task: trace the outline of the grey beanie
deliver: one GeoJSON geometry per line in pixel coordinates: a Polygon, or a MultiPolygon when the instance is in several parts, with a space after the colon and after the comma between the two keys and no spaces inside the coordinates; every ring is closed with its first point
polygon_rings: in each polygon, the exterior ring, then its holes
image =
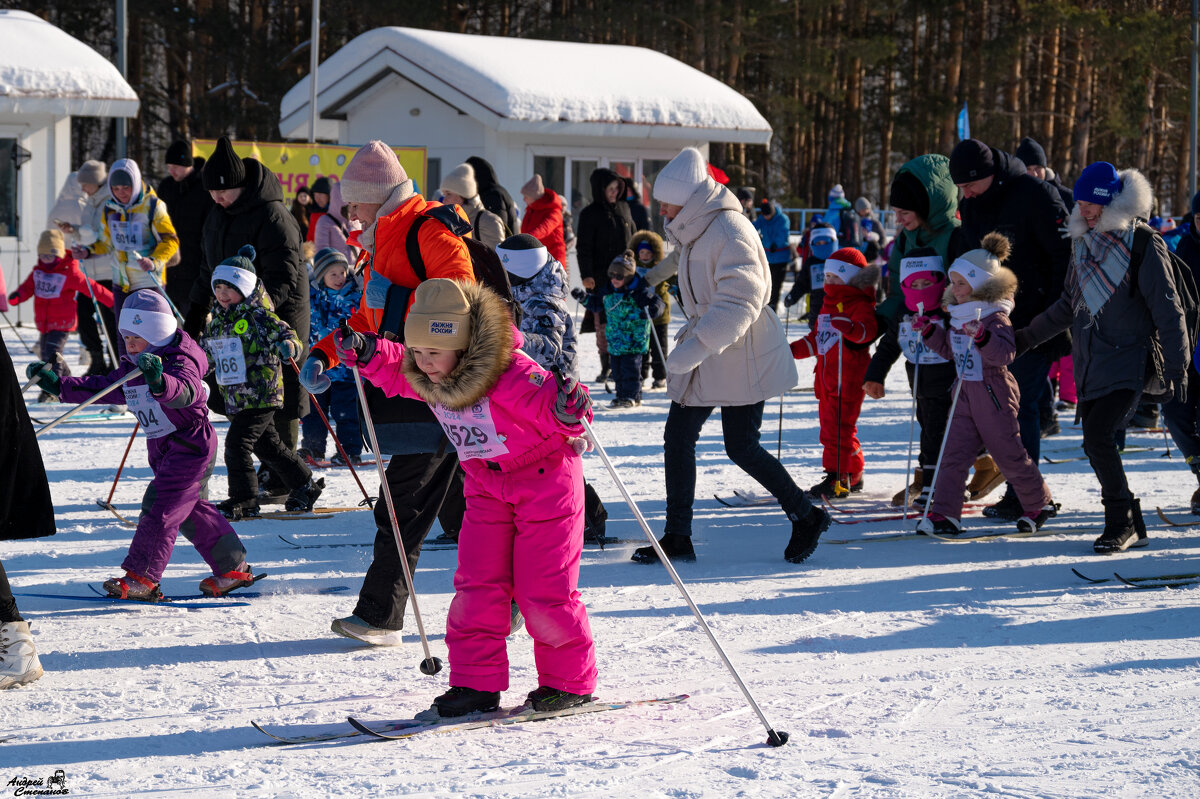
{"type": "Polygon", "coordinates": [[[83,163],[76,173],[76,180],[80,184],[104,185],[107,180],[107,169],[104,163],[98,160],[88,160],[83,163]]]}

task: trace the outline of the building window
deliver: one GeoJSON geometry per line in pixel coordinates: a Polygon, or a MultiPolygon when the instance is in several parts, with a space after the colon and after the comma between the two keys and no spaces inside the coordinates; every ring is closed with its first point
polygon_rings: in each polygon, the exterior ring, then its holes
{"type": "Polygon", "coordinates": [[[534,173],[542,176],[544,186],[562,197],[565,191],[565,157],[559,156],[538,156],[534,155],[534,173]]]}
{"type": "Polygon", "coordinates": [[[427,179],[429,183],[428,187],[423,187],[423,196],[428,199],[432,199],[436,197],[440,189],[441,183],[441,158],[427,158],[427,179]]]}
{"type": "Polygon", "coordinates": [[[16,173],[13,160],[11,156],[19,140],[0,138],[0,236],[15,236],[19,233],[16,229],[17,215],[17,192],[16,173]]]}

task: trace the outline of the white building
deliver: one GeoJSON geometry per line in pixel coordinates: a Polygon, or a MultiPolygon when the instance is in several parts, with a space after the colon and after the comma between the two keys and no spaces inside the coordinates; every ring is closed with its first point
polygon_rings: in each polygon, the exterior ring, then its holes
{"type": "MultiPolygon", "coordinates": [[[[537,171],[549,188],[583,203],[590,201],[589,174],[600,165],[636,178],[648,205],[650,180],[683,146],[698,146],[706,153],[710,141],[763,144],[770,140],[771,127],[750,101],[726,85],[677,60],[644,48],[459,34],[388,26],[359,35],[318,67],[317,139],[357,145],[372,139],[427,147],[430,185],[420,189],[434,197],[442,176],[474,154],[493,164],[499,181],[519,201],[518,190],[537,171]]],[[[309,80],[306,76],[282,98],[280,131],[286,139],[308,139],[310,123],[309,80]]]]}
{"type": "MultiPolygon", "coordinates": [[[[138,97],[113,64],[90,47],[34,15],[22,11],[0,10],[0,266],[10,293],[31,269],[36,258],[36,245],[61,186],[78,165],[71,163],[71,116],[132,117],[138,113],[138,97]]],[[[17,307],[23,318],[32,319],[31,303],[17,307]]]]}

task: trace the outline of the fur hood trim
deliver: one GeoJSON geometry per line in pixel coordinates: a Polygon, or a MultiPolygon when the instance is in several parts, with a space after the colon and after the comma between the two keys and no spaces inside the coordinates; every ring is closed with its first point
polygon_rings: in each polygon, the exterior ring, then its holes
{"type": "Polygon", "coordinates": [[[869,289],[874,288],[878,285],[881,275],[881,267],[877,265],[869,265],[862,269],[848,281],[848,285],[859,288],[865,288],[869,289]]]}
{"type": "MultiPolygon", "coordinates": [[[[1110,233],[1132,229],[1136,219],[1149,219],[1153,201],[1153,194],[1149,183],[1143,174],[1135,169],[1118,170],[1118,175],[1123,183],[1123,187],[1109,205],[1105,206],[1094,229],[1097,233],[1110,233]]],[[[1070,214],[1068,226],[1071,238],[1079,239],[1089,232],[1087,222],[1083,219],[1080,208],[1077,204],[1070,214]]]]}
{"type": "MultiPolygon", "coordinates": [[[[1014,272],[1006,267],[1001,266],[995,274],[990,277],[968,297],[967,302],[976,301],[991,303],[1006,299],[1011,301],[1015,298],[1018,287],[1018,279],[1014,272]]],[[[947,307],[959,304],[955,299],[952,290],[952,284],[948,283],[943,295],[943,306],[947,307]]]]}
{"type": "Polygon", "coordinates": [[[634,252],[635,256],[635,263],[641,266],[641,262],[636,259],[637,250],[640,243],[644,241],[648,243],[652,250],[654,259],[653,263],[656,264],[662,261],[665,256],[665,244],[661,236],[652,231],[644,230],[635,234],[629,241],[628,248],[634,252]]]}
{"type": "Polygon", "coordinates": [[[454,410],[460,410],[476,403],[492,389],[511,363],[514,351],[518,345],[511,317],[503,300],[486,286],[472,283],[459,283],[470,306],[471,336],[469,346],[462,352],[456,368],[439,383],[434,383],[418,369],[411,351],[406,347],[401,367],[402,372],[416,393],[427,403],[439,404],[454,410]]]}

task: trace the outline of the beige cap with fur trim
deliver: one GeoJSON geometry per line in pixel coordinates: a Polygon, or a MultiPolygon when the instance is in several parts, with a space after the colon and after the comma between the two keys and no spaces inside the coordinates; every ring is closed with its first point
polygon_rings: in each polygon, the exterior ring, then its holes
{"type": "Polygon", "coordinates": [[[452,350],[465,350],[470,342],[471,328],[470,305],[460,286],[453,280],[437,278],[423,281],[415,291],[413,302],[405,321],[404,333],[406,346],[452,350]]]}

